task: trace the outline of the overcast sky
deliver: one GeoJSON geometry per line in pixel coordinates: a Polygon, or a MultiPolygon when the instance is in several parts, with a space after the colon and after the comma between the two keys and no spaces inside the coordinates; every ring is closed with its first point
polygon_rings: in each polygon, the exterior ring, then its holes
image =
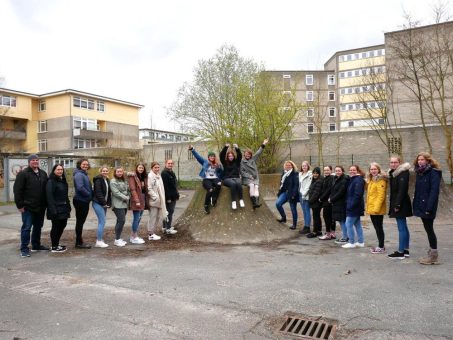
{"type": "MultiPolygon", "coordinates": [[[[243,57],[252,58],[270,70],[321,69],[325,61],[337,51],[384,43],[383,33],[400,29],[404,21],[403,16],[404,10],[425,24],[432,24],[432,7],[435,2],[428,0],[320,0],[314,1],[292,0],[231,0],[227,1],[205,0],[167,0],[163,1],[143,0],[0,0],[0,32],[2,32],[0,52],[0,77],[4,78],[3,87],[38,94],[70,88],[145,105],[141,113],[141,127],[150,127],[152,114],[153,128],[173,130],[178,128],[177,124],[166,119],[166,109],[174,101],[178,88],[186,81],[191,81],[194,67],[199,59],[209,59],[223,43],[234,45],[243,57]]],[[[452,1],[446,1],[452,14],[452,1]]]]}

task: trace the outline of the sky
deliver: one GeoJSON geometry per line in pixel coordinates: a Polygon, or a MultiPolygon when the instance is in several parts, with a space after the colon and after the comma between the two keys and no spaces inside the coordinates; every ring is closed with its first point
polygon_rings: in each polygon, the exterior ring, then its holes
{"type": "MultiPolygon", "coordinates": [[[[179,129],[179,123],[168,119],[166,109],[175,101],[178,89],[186,82],[192,82],[194,69],[199,61],[211,58],[223,44],[234,45],[242,57],[250,58],[264,65],[267,70],[283,70],[322,69],[325,61],[338,51],[384,43],[384,33],[400,29],[405,22],[403,15],[407,13],[424,24],[433,24],[432,7],[438,2],[427,0],[320,0],[314,1],[292,0],[231,0],[227,1],[205,0],[120,0],[0,0],[0,31],[2,35],[0,51],[0,87],[37,94],[67,89],[73,89],[144,105],[140,115],[140,126],[175,131],[179,129]]],[[[444,1],[449,13],[453,13],[451,1],[444,1]]]]}

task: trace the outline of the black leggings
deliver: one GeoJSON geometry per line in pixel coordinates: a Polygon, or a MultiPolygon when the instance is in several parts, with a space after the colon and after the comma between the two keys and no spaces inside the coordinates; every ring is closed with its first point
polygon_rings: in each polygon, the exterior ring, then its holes
{"type": "Polygon", "coordinates": [[[370,217],[376,232],[378,240],[378,247],[380,248],[384,248],[385,234],[383,228],[383,220],[384,216],[382,215],[370,215],[370,217]]]}
{"type": "Polygon", "coordinates": [[[437,250],[437,238],[433,227],[434,219],[429,219],[421,218],[426,232],[428,237],[430,248],[434,250],[437,250]]]}
{"type": "Polygon", "coordinates": [[[215,178],[213,179],[203,179],[202,184],[204,188],[207,192],[206,193],[204,205],[210,205],[211,203],[211,197],[213,205],[215,205],[221,189],[221,185],[217,185],[220,181],[220,179],[215,178]]]}
{"type": "Polygon", "coordinates": [[[84,202],[77,200],[73,199],[73,203],[76,213],[76,224],[75,228],[76,238],[76,244],[82,244],[83,242],[82,236],[83,226],[86,220],[89,210],[89,202],[84,202]]]}
{"type": "Polygon", "coordinates": [[[323,217],[326,228],[326,232],[330,232],[332,231],[334,232],[336,228],[335,227],[335,222],[332,218],[332,205],[330,204],[328,205],[323,207],[323,217]]]}
{"type": "Polygon", "coordinates": [[[67,224],[67,219],[54,219],[56,220],[51,220],[52,224],[50,234],[52,246],[54,248],[58,247],[62,234],[67,224]]]}
{"type": "Polygon", "coordinates": [[[232,201],[236,201],[237,199],[242,200],[243,198],[243,193],[241,179],[239,178],[228,178],[222,181],[225,186],[230,188],[231,195],[231,199],[232,201]]]}
{"type": "Polygon", "coordinates": [[[320,215],[321,213],[321,208],[312,208],[313,216],[313,231],[314,233],[318,233],[321,232],[322,228],[322,224],[320,215]]]}
{"type": "Polygon", "coordinates": [[[113,211],[116,216],[117,219],[115,227],[115,239],[118,240],[122,237],[121,236],[125,222],[125,218],[127,213],[127,208],[114,208],[113,211]]]}

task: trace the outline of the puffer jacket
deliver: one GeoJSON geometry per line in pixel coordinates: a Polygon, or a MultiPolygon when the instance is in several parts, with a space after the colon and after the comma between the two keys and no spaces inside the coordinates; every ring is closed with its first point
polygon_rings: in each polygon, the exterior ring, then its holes
{"type": "Polygon", "coordinates": [[[314,209],[318,208],[322,208],[322,203],[320,200],[320,196],[322,188],[323,180],[322,176],[317,178],[318,179],[312,178],[312,179],[309,190],[309,195],[308,193],[309,198],[309,202],[310,208],[314,209]]]}
{"type": "Polygon", "coordinates": [[[74,198],[75,200],[88,203],[92,200],[93,196],[93,192],[90,180],[88,176],[87,172],[81,169],[76,169],[73,174],[74,190],[75,191],[74,198]]]}
{"type": "Polygon", "coordinates": [[[397,169],[393,170],[389,170],[390,195],[389,212],[389,216],[392,218],[402,218],[409,217],[413,215],[411,201],[408,193],[409,183],[409,170],[411,166],[408,162],[400,165],[397,169]],[[395,210],[397,207],[398,211],[395,210]]]}
{"type": "Polygon", "coordinates": [[[387,179],[384,175],[378,175],[367,182],[366,205],[366,213],[370,215],[385,215],[387,210],[386,203],[387,179]]]}
{"type": "Polygon", "coordinates": [[[438,169],[429,167],[423,172],[417,171],[413,204],[413,210],[414,216],[429,219],[435,219],[436,215],[439,197],[442,172],[438,169]]]}
{"type": "Polygon", "coordinates": [[[52,173],[49,177],[46,187],[47,205],[47,219],[52,220],[62,220],[70,218],[71,207],[70,202],[68,196],[68,185],[65,177],[58,177],[52,173]]]}
{"type": "Polygon", "coordinates": [[[127,209],[128,207],[130,196],[129,188],[128,183],[126,180],[122,180],[115,178],[113,178],[110,183],[110,186],[112,194],[112,208],[115,209],[115,208],[120,209],[127,209]]]}

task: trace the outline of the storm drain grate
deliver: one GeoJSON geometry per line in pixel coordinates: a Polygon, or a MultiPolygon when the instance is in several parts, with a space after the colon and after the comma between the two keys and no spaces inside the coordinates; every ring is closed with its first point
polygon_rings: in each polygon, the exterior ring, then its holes
{"type": "Polygon", "coordinates": [[[319,318],[312,318],[292,315],[287,317],[283,324],[279,329],[279,331],[287,335],[297,336],[302,338],[309,339],[334,339],[336,331],[337,325],[336,321],[332,320],[328,320],[319,318]]]}

